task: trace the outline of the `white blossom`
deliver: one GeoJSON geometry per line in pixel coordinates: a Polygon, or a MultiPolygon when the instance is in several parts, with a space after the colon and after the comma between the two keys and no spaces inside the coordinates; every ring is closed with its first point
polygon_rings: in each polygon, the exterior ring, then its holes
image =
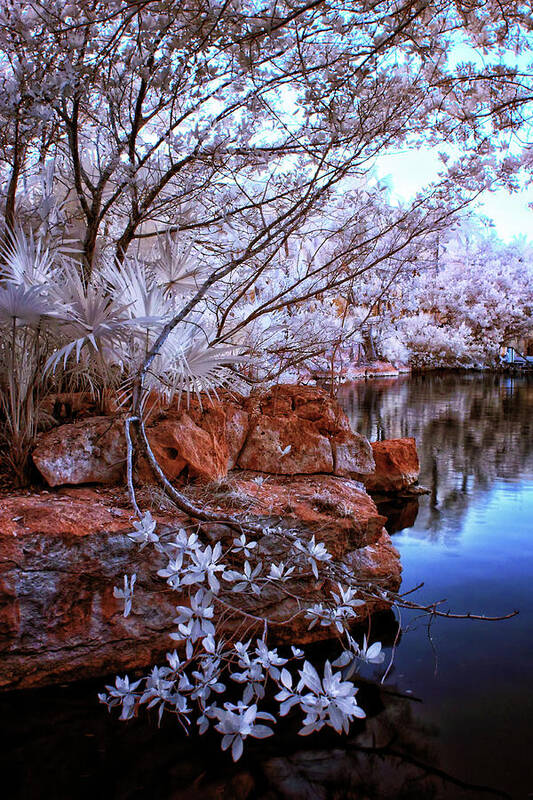
{"type": "Polygon", "coordinates": [[[113,594],[115,598],[124,600],[124,611],[123,613],[124,617],[128,617],[131,612],[133,595],[137,576],[134,572],[129,579],[127,575],[124,575],[123,582],[123,588],[114,587],[113,594]]]}
{"type": "Polygon", "coordinates": [[[159,537],[156,532],[156,522],[151,515],[150,511],[146,511],[138,521],[134,521],[133,525],[136,531],[128,534],[128,535],[131,540],[140,545],[142,550],[147,544],[154,544],[159,542],[159,537]]]}
{"type": "Polygon", "coordinates": [[[296,543],[296,548],[302,552],[311,566],[314,575],[318,580],[318,563],[330,561],[332,557],[328,552],[324,544],[315,542],[315,536],[313,535],[309,541],[303,542],[299,540],[296,543]]]}
{"type": "Polygon", "coordinates": [[[215,708],[213,712],[218,720],[216,730],[223,734],[222,749],[225,750],[231,747],[232,757],[235,762],[241,757],[243,750],[243,741],[249,736],[256,738],[265,738],[272,735],[274,731],[262,724],[256,724],[256,719],[274,722],[273,716],[265,712],[259,712],[256,705],[225,703],[223,709],[215,708]]]}

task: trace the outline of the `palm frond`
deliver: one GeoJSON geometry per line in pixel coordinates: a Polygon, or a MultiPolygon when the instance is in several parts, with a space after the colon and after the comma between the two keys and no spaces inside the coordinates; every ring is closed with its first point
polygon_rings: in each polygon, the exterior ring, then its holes
{"type": "Polygon", "coordinates": [[[7,230],[5,240],[0,248],[0,256],[3,262],[0,271],[2,279],[10,283],[26,287],[40,286],[51,283],[57,271],[56,254],[46,245],[41,237],[36,238],[32,231],[27,236],[20,227],[15,231],[7,230]]]}
{"type": "Polygon", "coordinates": [[[63,271],[60,280],[50,292],[57,304],[62,339],[67,342],[55,352],[48,360],[45,367],[45,372],[54,371],[60,362],[65,366],[70,356],[74,355],[78,363],[83,348],[89,347],[102,358],[106,351],[112,354],[118,343],[125,338],[131,321],[126,304],[119,302],[107,292],[103,281],[96,278],[87,285],[83,282],[74,264],[70,264],[63,271]]]}
{"type": "Polygon", "coordinates": [[[144,320],[146,326],[162,324],[173,315],[173,305],[161,286],[157,284],[144,265],[138,259],[130,258],[120,265],[116,264],[108,266],[104,272],[104,277],[114,295],[121,298],[121,302],[126,306],[128,315],[137,321],[144,320]]]}
{"type": "Polygon", "coordinates": [[[54,317],[57,313],[43,293],[41,284],[27,287],[23,284],[8,283],[4,286],[0,286],[0,325],[24,325],[33,326],[38,325],[43,317],[54,317]]]}
{"type": "Polygon", "coordinates": [[[210,343],[207,332],[182,328],[175,331],[173,336],[169,337],[160,354],[154,361],[151,373],[154,383],[164,391],[169,400],[172,396],[195,393],[200,400],[201,394],[216,395],[218,389],[230,387],[236,388],[240,383],[238,375],[229,369],[230,365],[234,364],[242,358],[233,346],[221,345],[214,345],[210,343]]]}
{"type": "Polygon", "coordinates": [[[207,270],[205,266],[194,261],[193,248],[193,242],[184,243],[174,240],[169,233],[158,238],[157,255],[154,265],[154,274],[156,283],[160,286],[167,295],[174,296],[187,295],[197,290],[207,276],[207,270]]]}

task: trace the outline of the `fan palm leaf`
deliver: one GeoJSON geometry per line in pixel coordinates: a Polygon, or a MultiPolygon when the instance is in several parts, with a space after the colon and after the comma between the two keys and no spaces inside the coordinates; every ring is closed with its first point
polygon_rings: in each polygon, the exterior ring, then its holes
{"type": "Polygon", "coordinates": [[[127,305],[118,301],[106,291],[103,281],[96,279],[87,284],[83,282],[73,263],[63,270],[61,279],[53,289],[51,293],[57,304],[62,339],[67,342],[49,358],[44,371],[54,370],[62,360],[65,367],[70,355],[75,354],[75,360],[79,361],[82,349],[88,346],[102,355],[104,350],[112,354],[118,342],[125,338],[127,329],[131,322],[127,305]]]}
{"type": "Polygon", "coordinates": [[[7,230],[5,240],[0,248],[0,257],[3,262],[0,271],[2,279],[10,283],[27,287],[42,286],[50,283],[57,272],[56,255],[50,248],[46,247],[42,238],[34,236],[32,231],[27,235],[19,228],[15,231],[7,230]]]}
{"type": "Polygon", "coordinates": [[[164,295],[163,288],[154,281],[143,264],[136,259],[129,259],[120,266],[116,264],[108,267],[104,274],[111,291],[115,296],[120,298],[127,308],[127,312],[132,319],[143,320],[146,327],[163,324],[172,316],[173,306],[169,298],[164,295]]]}
{"type": "Polygon", "coordinates": [[[201,394],[217,394],[217,389],[236,386],[240,382],[238,376],[228,368],[242,358],[232,346],[211,344],[206,331],[178,328],[168,339],[152,366],[151,375],[153,382],[161,387],[170,400],[171,396],[195,393],[200,400],[201,394]]]}
{"type": "Polygon", "coordinates": [[[43,318],[49,318],[57,315],[57,311],[51,306],[50,302],[44,294],[41,285],[28,286],[9,283],[4,286],[0,286],[0,324],[37,326],[43,318]]]}
{"type": "Polygon", "coordinates": [[[193,261],[193,242],[183,243],[174,240],[169,233],[158,238],[158,251],[154,266],[154,274],[156,283],[161,287],[166,295],[175,296],[187,295],[197,290],[207,276],[207,270],[205,266],[193,261]]]}

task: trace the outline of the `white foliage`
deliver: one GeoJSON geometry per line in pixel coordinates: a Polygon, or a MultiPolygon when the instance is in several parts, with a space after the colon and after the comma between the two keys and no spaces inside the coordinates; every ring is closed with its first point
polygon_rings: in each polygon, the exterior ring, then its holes
{"type": "MultiPolygon", "coordinates": [[[[349,667],[350,675],[354,673],[357,660],[378,665],[384,658],[380,642],[369,644],[364,636],[361,647],[350,635],[349,626],[356,619],[358,607],[362,604],[355,586],[338,584],[327,603],[302,605],[301,613],[320,618],[321,624],[329,626],[343,636],[346,648],[333,666],[326,660],[322,677],[310,661],[305,659],[295,678],[290,665],[303,659],[304,652],[294,646],[285,654],[269,646],[266,637],[268,621],[265,617],[265,635],[256,639],[223,641],[220,630],[220,612],[231,608],[233,615],[241,613],[233,600],[235,593],[260,593],[263,586],[283,583],[311,569],[315,575],[326,578],[333,568],[330,555],[322,543],[317,543],[313,537],[305,541],[293,532],[286,532],[287,546],[292,553],[288,563],[265,563],[261,557],[262,540],[251,540],[242,533],[224,553],[221,543],[205,545],[197,535],[181,530],[171,538],[160,536],[149,512],[142,516],[130,537],[142,547],[149,544],[168,557],[167,567],[157,573],[183,600],[176,608],[175,631],[170,635],[184,651],[185,661],[174,651],[167,654],[168,666],[155,667],[143,680],[130,683],[128,678],[118,678],[99,699],[111,708],[121,707],[121,719],[130,719],[141,705],[158,709],[159,719],[166,710],[174,712],[186,727],[195,717],[201,734],[213,726],[222,736],[222,750],[230,749],[234,761],[242,755],[244,742],[248,737],[261,738],[272,735],[276,717],[259,709],[269,692],[279,702],[279,717],[298,707],[303,716],[301,735],[307,735],[328,725],[338,732],[347,732],[352,721],[366,715],[356,701],[357,685],[332,666],[349,667]],[[222,701],[231,684],[242,689],[242,699],[235,703],[222,701]],[[245,559],[240,569],[233,566],[236,560],[245,559]]],[[[125,602],[125,616],[132,611],[134,576],[124,576],[124,589],[115,588],[114,595],[125,602]]],[[[281,529],[270,529],[264,536],[284,535],[281,529]]]]}

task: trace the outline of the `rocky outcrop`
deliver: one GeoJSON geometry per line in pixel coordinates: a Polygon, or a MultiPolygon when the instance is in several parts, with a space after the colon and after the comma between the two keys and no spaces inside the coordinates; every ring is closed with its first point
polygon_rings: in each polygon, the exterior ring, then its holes
{"type": "MultiPolygon", "coordinates": [[[[207,482],[221,480],[233,467],[273,474],[293,475],[321,473],[360,478],[374,470],[371,446],[364,437],[352,431],[345,414],[335,400],[318,388],[283,385],[247,398],[225,395],[220,399],[191,397],[186,405],[173,405],[162,411],[150,413],[147,430],[150,445],[165,475],[172,481],[183,478],[207,482]]],[[[123,478],[125,459],[125,444],[121,421],[112,417],[92,417],[73,424],[62,425],[42,436],[33,454],[34,463],[50,486],[91,483],[110,484],[120,482],[123,478]]],[[[138,473],[142,483],[154,480],[148,465],[141,460],[138,473]]]]}
{"type": "Polygon", "coordinates": [[[257,473],[247,472],[234,472],[227,485],[231,490],[228,503],[229,508],[239,496],[245,504],[247,514],[266,520],[303,533],[305,539],[313,534],[324,543],[334,558],[342,558],[348,551],[375,543],[380,537],[387,518],[378,513],[376,506],[361,484],[355,481],[327,475],[293,476],[273,476],[257,484],[257,473]]]}
{"type": "MultiPolygon", "coordinates": [[[[56,491],[8,497],[0,501],[0,686],[7,688],[36,686],[150,665],[169,649],[175,606],[187,600],[154,582],[162,557],[146,548],[141,552],[126,535],[133,527],[130,504],[123,487],[125,445],[122,419],[99,416],[60,426],[42,436],[33,454],[34,462],[51,487],[63,484],[115,484],[114,488],[64,487],[56,491]],[[121,603],[113,595],[113,587],[135,571],[137,577],[133,615],[124,620],[121,603]]],[[[226,395],[208,402],[192,397],[186,405],[174,404],[164,409],[153,403],[146,426],[151,448],[169,480],[180,482],[196,505],[209,505],[213,510],[254,521],[266,533],[259,538],[257,552],[263,563],[287,559],[288,539],[278,535],[284,531],[324,543],[334,560],[346,564],[357,578],[396,591],[400,584],[400,559],[384,527],[385,521],[360,481],[363,477],[372,491],[393,492],[409,486],[419,475],[414,440],[375,443],[372,448],[366,439],[352,431],[347,418],[335,400],[319,389],[296,386],[279,386],[246,398],[226,395]],[[373,479],[374,457],[379,467],[373,479]]],[[[282,592],[275,584],[266,583],[260,594],[248,592],[235,596],[240,609],[256,617],[268,616],[272,638],[279,642],[303,643],[332,635],[328,627],[316,626],[310,633],[299,604],[320,602],[332,587],[316,580],[309,570],[293,572],[282,592]]],[[[140,507],[154,509],[151,471],[141,457],[136,466],[140,507]]],[[[202,535],[230,552],[235,530],[223,524],[203,523],[202,535]]],[[[174,511],[168,513],[156,507],[154,513],[160,525],[189,526],[193,521],[174,511]]],[[[360,618],[386,606],[386,602],[376,599],[357,609],[360,618]]],[[[225,635],[234,634],[237,617],[230,615],[225,623],[225,635]]]]}
{"type": "MultiPolygon", "coordinates": [[[[31,495],[10,496],[0,502],[0,688],[8,689],[47,685],[147,666],[161,658],[173,645],[169,637],[176,606],[182,599],[154,580],[161,558],[149,549],[141,550],[125,536],[133,528],[128,498],[122,489],[71,488],[31,495]],[[113,586],[122,584],[122,575],[137,573],[133,612],[126,620],[122,615],[122,603],[113,596],[113,586]]],[[[308,538],[312,533],[366,581],[376,578],[393,591],[400,585],[400,560],[382,526],[385,521],[361,486],[353,481],[331,476],[269,478],[258,484],[251,473],[235,473],[215,498],[219,508],[250,516],[266,528],[271,525],[286,526],[308,538]]],[[[303,616],[294,616],[298,602],[274,586],[260,596],[247,593],[238,596],[239,605],[252,613],[267,614],[273,622],[271,630],[278,642],[302,643],[331,635],[326,628],[317,627],[310,633],[303,616]]],[[[324,586],[306,574],[283,586],[313,603],[323,597],[324,586]]],[[[280,540],[267,534],[258,542],[264,560],[283,558],[280,540]]],[[[210,525],[204,531],[211,540],[230,544],[235,533],[223,525],[210,525]]],[[[177,514],[160,511],[155,514],[161,525],[188,522],[177,514]]],[[[150,500],[148,490],[140,499],[145,508],[150,500]]],[[[375,605],[361,608],[361,616],[376,609],[375,605]]]]}
{"type": "Polygon", "coordinates": [[[420,465],[417,452],[415,438],[402,438],[371,443],[375,462],[375,471],[364,478],[365,488],[371,493],[398,493],[410,487],[418,481],[420,470],[420,465]]]}

